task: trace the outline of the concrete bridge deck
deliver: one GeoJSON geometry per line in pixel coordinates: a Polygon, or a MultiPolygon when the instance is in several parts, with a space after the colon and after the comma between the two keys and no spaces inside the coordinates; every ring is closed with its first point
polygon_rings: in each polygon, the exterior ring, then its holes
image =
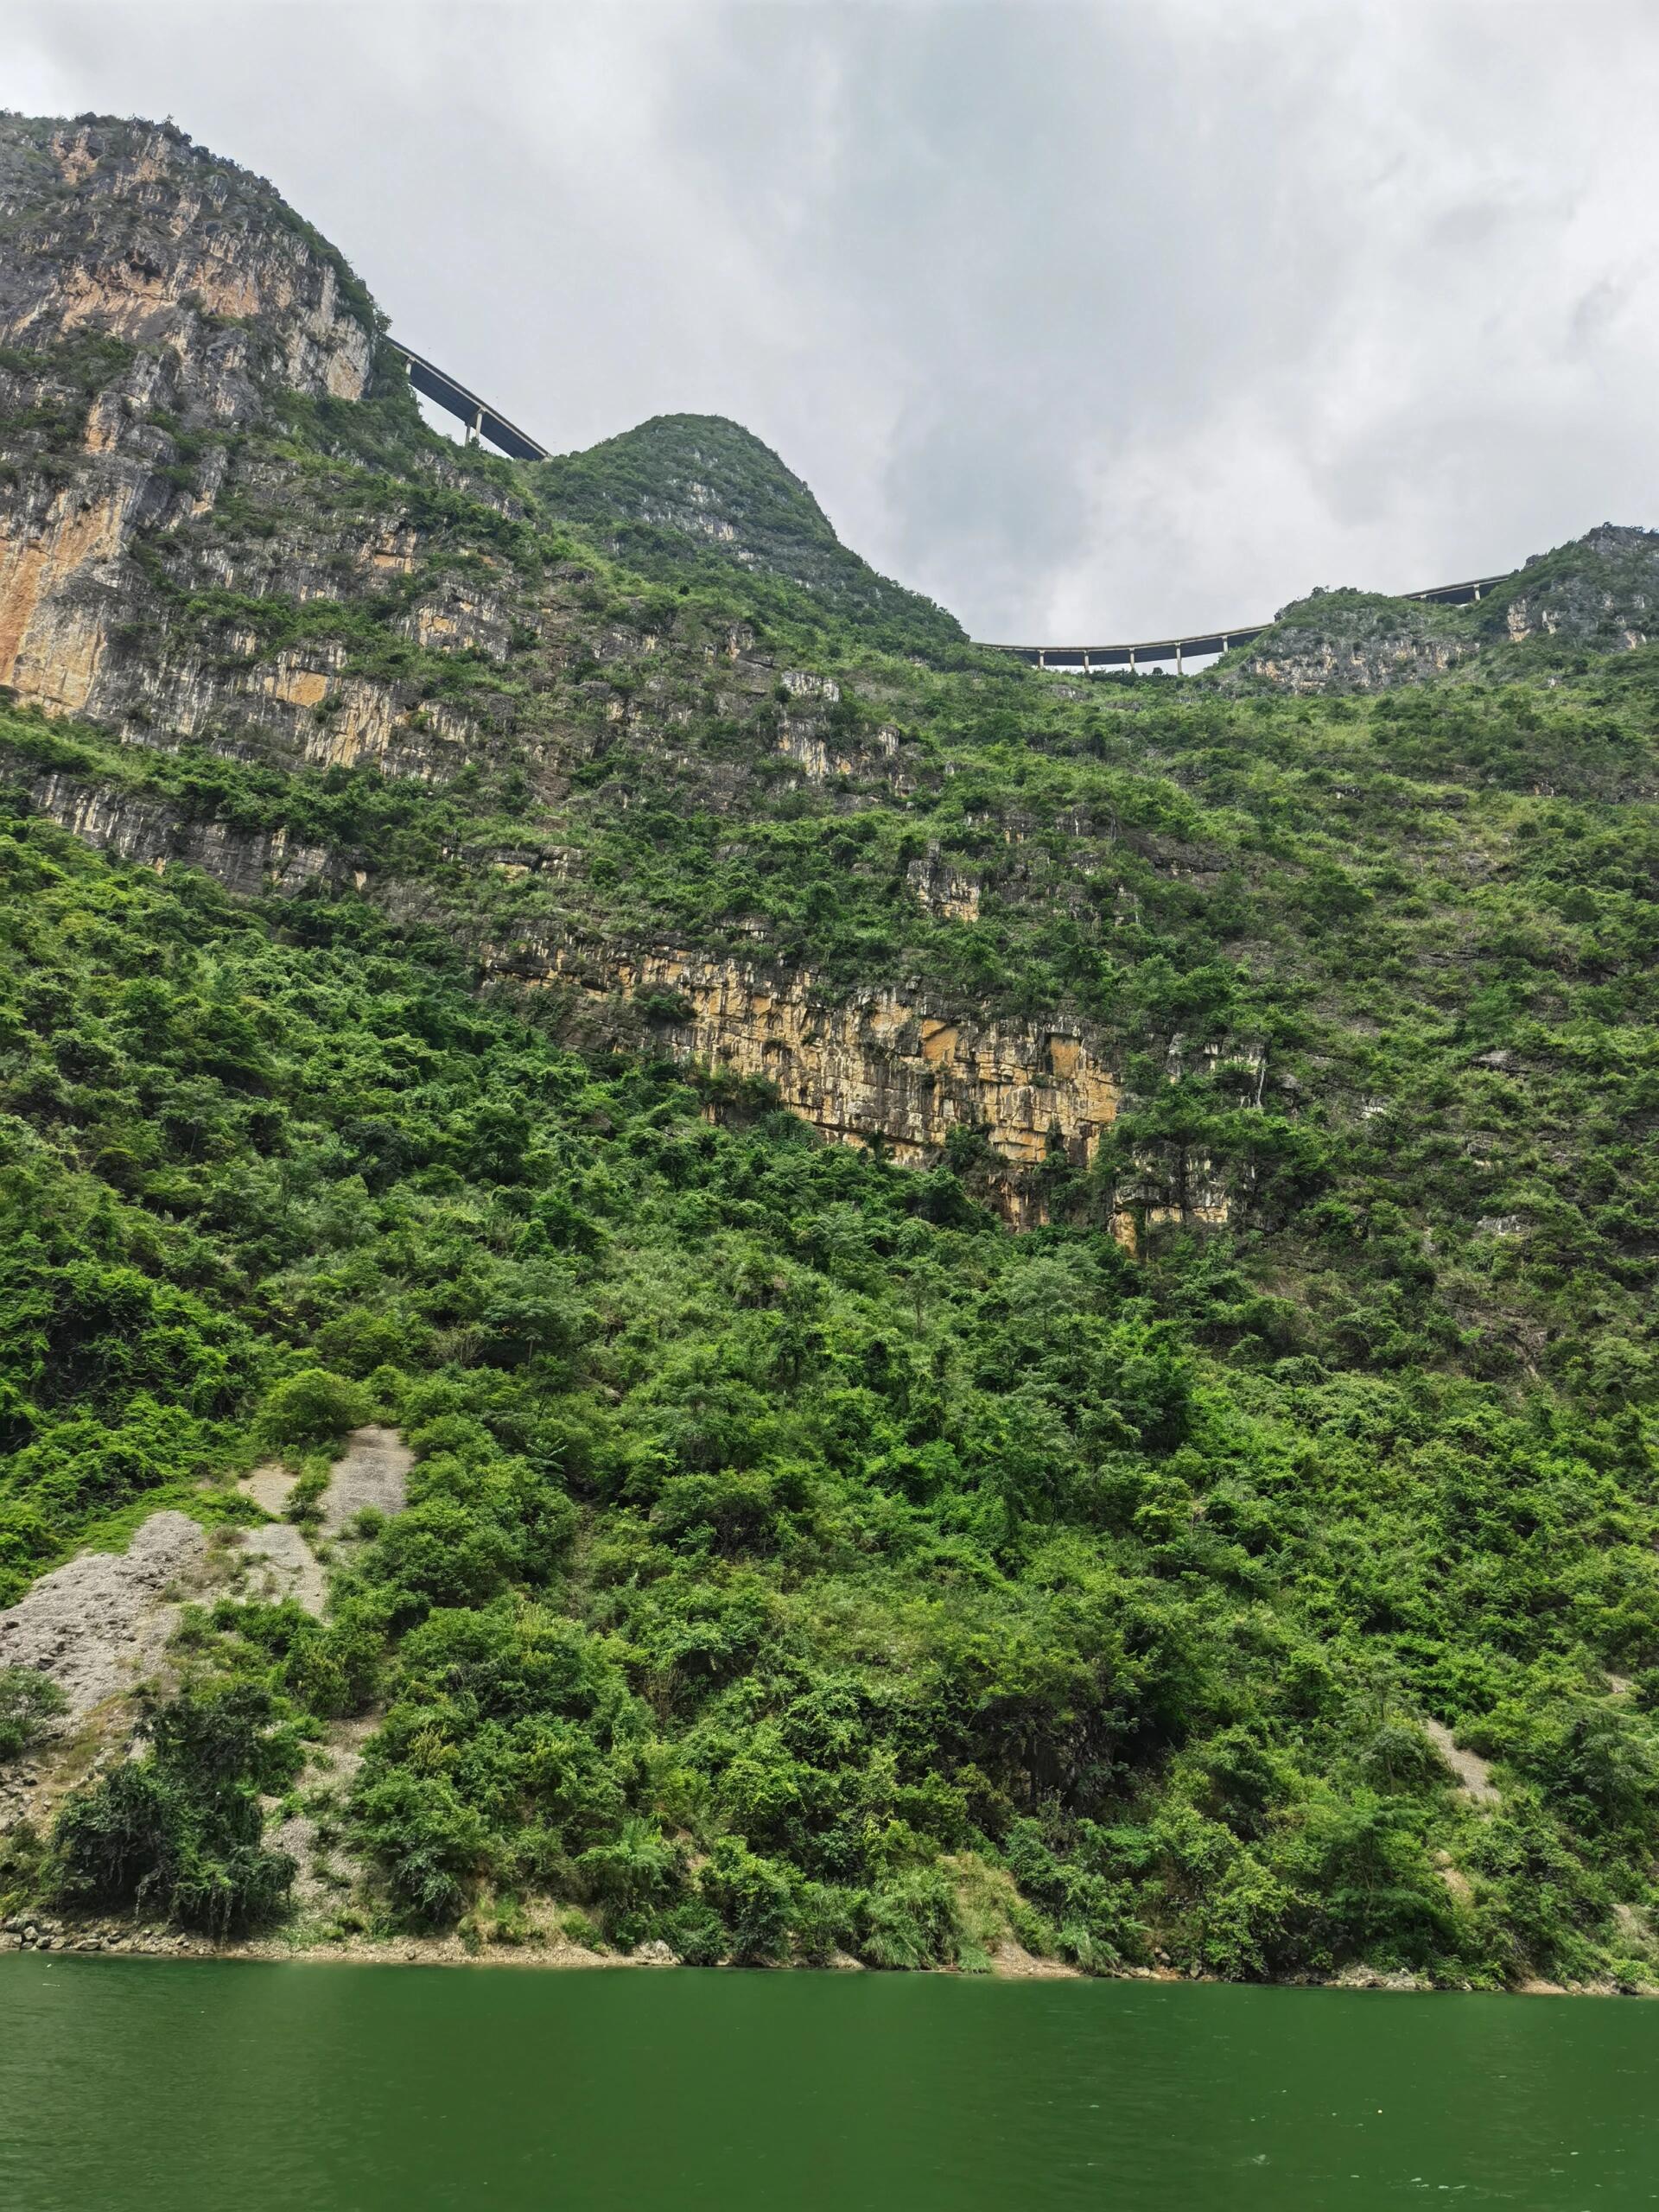
{"type": "Polygon", "coordinates": [[[482,437],[512,459],[545,460],[550,450],[535,441],[477,395],[412,349],[388,335],[383,342],[404,359],[411,387],[464,423],[468,442],[482,437]]]}
{"type": "MultiPolygon", "coordinates": [[[[989,645],[986,649],[1009,653],[1030,664],[1049,668],[1081,669],[1086,672],[1174,663],[1179,673],[1187,660],[1211,658],[1254,639],[1271,625],[1267,620],[1164,639],[1109,645],[1071,646],[1011,645],[989,645]]],[[[1505,579],[1503,575],[1492,575],[1391,595],[1425,603],[1452,606],[1478,602],[1484,591],[1505,579]]]]}
{"type": "MultiPolygon", "coordinates": [[[[1010,645],[987,645],[986,650],[1007,653],[1031,665],[1092,672],[1173,664],[1179,674],[1188,660],[1208,658],[1255,639],[1271,625],[1264,620],[1185,635],[1128,643],[1072,646],[1010,645]]],[[[508,457],[532,461],[550,458],[550,451],[467,387],[399,340],[387,336],[383,341],[404,359],[412,388],[461,422],[468,442],[485,439],[508,457]]],[[[1458,605],[1478,601],[1484,591],[1505,578],[1494,575],[1398,594],[1405,599],[1440,605],[1458,605]]]]}

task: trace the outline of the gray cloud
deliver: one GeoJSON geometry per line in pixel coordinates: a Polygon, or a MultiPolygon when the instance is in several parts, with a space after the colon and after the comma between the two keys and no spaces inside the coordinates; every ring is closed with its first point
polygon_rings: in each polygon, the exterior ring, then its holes
{"type": "Polygon", "coordinates": [[[579,447],[658,411],[715,410],[747,423],[812,483],[848,543],[954,608],[978,636],[1131,635],[1256,616],[1318,582],[1408,586],[1504,566],[1602,519],[1658,520],[1659,20],[1647,0],[1164,0],[1157,6],[1007,4],[430,6],[262,4],[86,6],[0,4],[8,102],[33,111],[170,113],[202,142],[266,174],[347,252],[404,334],[558,447],[579,447]]]}

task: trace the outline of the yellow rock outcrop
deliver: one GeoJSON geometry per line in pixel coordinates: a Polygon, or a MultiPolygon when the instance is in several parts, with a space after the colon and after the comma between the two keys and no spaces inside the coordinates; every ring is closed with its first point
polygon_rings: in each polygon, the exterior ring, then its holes
{"type": "Polygon", "coordinates": [[[93,498],[82,490],[67,490],[54,501],[43,521],[34,524],[25,513],[0,514],[0,681],[54,711],[73,713],[86,706],[104,644],[102,622],[95,608],[64,594],[66,585],[121,551],[134,493],[130,481],[117,481],[93,498]]]}
{"type": "MultiPolygon", "coordinates": [[[[497,948],[489,964],[526,981],[572,987],[596,998],[673,993],[684,1014],[662,1025],[675,1056],[772,1084],[782,1103],[830,1139],[868,1147],[879,1143],[898,1162],[920,1165],[937,1156],[953,1128],[982,1132],[994,1154],[1014,1168],[1034,1168],[1057,1147],[1078,1166],[1087,1165],[1117,1112],[1121,1090],[1096,1042],[1074,1023],[1029,1025],[946,1016],[890,988],[871,988],[836,1003],[808,972],[783,976],[732,960],[708,960],[670,950],[601,958],[570,946],[497,948]]],[[[1018,1219],[1037,1218],[1037,1198],[1010,1185],[1007,1209],[1018,1219]]]]}

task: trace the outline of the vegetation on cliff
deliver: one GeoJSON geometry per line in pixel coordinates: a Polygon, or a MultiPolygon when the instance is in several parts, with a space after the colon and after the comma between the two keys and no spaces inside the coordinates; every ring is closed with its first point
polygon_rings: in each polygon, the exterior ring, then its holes
{"type": "Polygon", "coordinates": [[[361,399],[276,389],[232,422],[189,413],[219,334],[180,308],[178,413],[144,380],[170,373],[143,333],[98,356],[39,330],[0,359],[10,497],[49,535],[56,485],[107,467],[101,423],[143,490],[96,575],[26,610],[44,652],[98,607],[80,720],[19,702],[0,713],[0,1143],[5,1149],[0,1604],[67,1552],[163,1503],[233,1515],[229,1478],[273,1444],[301,1455],[368,1411],[398,1422],[419,1458],[410,1509],[340,1558],[328,1612],[226,1602],[190,1625],[181,1698],[154,1713],[144,1755],[77,1800],[55,1834],[0,1844],[0,1892],[151,1899],[213,1929],[278,1910],[287,1876],[257,1816],[329,1720],[373,1719],[362,1773],[329,1818],[368,1871],[334,1923],[516,1929],[536,1897],[579,1906],[614,1944],[663,1940],[682,1958],[978,1964],[999,1934],[1096,1968],[1160,1961],[1236,1976],[1404,1966],[1450,1980],[1659,1974],[1646,1925],[1659,1842],[1659,1497],[1655,1489],[1659,650],[1642,642],[1651,539],[1602,531],[1455,618],[1333,594],[1313,622],[1479,643],[1439,676],[1357,697],[1343,679],[1055,680],[998,660],[840,550],[804,487],[734,427],[676,417],[571,461],[527,467],[457,453],[424,430],[383,359],[361,399]],[[690,1059],[689,1002],[640,966],[665,953],[747,977],[745,1003],[849,1004],[876,989],[1098,1051],[1122,1092],[1104,1138],[1012,1163],[964,1116],[918,1169],[818,1140],[754,1076],[690,1059]],[[1445,1730],[1491,1765],[1494,1796],[1472,1794],[1444,1764],[1445,1730]]]}
{"type": "Polygon", "coordinates": [[[768,448],[740,425],[717,416],[660,416],[583,452],[556,457],[531,472],[538,496],[558,514],[593,528],[607,550],[639,574],[682,583],[700,569],[712,575],[734,564],[752,578],[751,612],[776,607],[798,619],[815,602],[856,624],[870,640],[894,650],[936,651],[967,642],[959,623],[930,601],[878,575],[842,543],[809,488],[768,448]],[[769,589],[772,577],[796,589],[782,595],[769,589]]]}
{"type": "Polygon", "coordinates": [[[1342,693],[1384,690],[1460,667],[1487,680],[1586,672],[1595,654],[1640,649],[1659,632],[1659,534],[1608,524],[1488,585],[1478,600],[1450,607],[1354,590],[1319,591],[1284,609],[1250,644],[1227,655],[1213,680],[1224,690],[1284,690],[1342,693]]]}
{"type": "MultiPolygon", "coordinates": [[[[973,1156],[913,1174],[815,1141],[789,1118],[650,1062],[578,1059],[512,1005],[482,1003],[448,939],[392,925],[356,896],[243,905],[199,877],[124,869],[25,814],[9,837],[10,1459],[2,1541],[14,1589],[111,1510],[178,1501],[249,1454],[248,1421],[285,1376],[319,1367],[361,1380],[422,1455],[415,1507],[372,1544],[321,1626],[291,1609],[226,1608],[193,1662],[204,1684],[251,1683],[293,1719],[387,1706],[350,1818],[395,1910],[428,1922],[540,1887],[589,1902],[618,1942],[660,1936],[683,1955],[813,1956],[836,1944],[894,1963],[954,1955],[968,1943],[954,1903],[969,1857],[1014,1877],[1017,1931],[1090,1964],[1170,1955],[1227,1974],[1295,1971],[1359,1955],[1460,1974],[1585,1973],[1622,1948],[1614,1906],[1642,1903],[1659,1781],[1647,1704],[1658,1623],[1645,1355],[1619,1268],[1541,1257],[1532,1294],[1567,1313],[1589,1286],[1631,1335],[1580,1309],[1545,1381],[1456,1310],[1490,1286],[1440,1272],[1408,1210],[1433,1202],[1402,1160],[1322,1141],[1318,1172],[1276,1230],[1166,1236],[1135,1262],[1089,1217],[1014,1236],[972,1198],[973,1156]],[[1417,1723],[1442,1715],[1501,1765],[1501,1812],[1459,1796],[1417,1723]]],[[[162,1892],[224,1923],[227,1860],[162,1892]]],[[[80,1881],[108,1811],[70,1822],[62,1846],[80,1881]]],[[[1515,1236],[1491,1236],[1493,1274],[1529,1278],[1515,1236]]],[[[1479,1069],[1478,1096],[1517,1079],[1479,1069]]]]}

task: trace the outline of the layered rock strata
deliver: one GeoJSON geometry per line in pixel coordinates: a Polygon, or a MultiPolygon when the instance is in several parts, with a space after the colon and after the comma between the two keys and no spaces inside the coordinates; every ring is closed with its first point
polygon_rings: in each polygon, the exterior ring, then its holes
{"type": "Polygon", "coordinates": [[[242,830],[218,819],[191,820],[160,802],[57,772],[40,772],[18,779],[34,806],[51,821],[99,849],[162,872],[170,866],[197,867],[241,894],[251,896],[270,889],[290,892],[312,880],[361,888],[367,878],[330,851],[290,839],[285,830],[242,830]]]}
{"type": "Polygon", "coordinates": [[[336,257],[257,179],[204,153],[168,127],[85,122],[49,134],[16,123],[0,136],[0,219],[8,231],[0,265],[0,404],[13,422],[35,424],[27,464],[0,476],[0,682],[53,713],[109,713],[119,689],[107,680],[112,643],[140,611],[141,582],[128,556],[143,533],[173,529],[212,512],[226,471],[225,436],[258,420],[273,387],[308,397],[358,400],[367,390],[376,334],[374,313],[336,257]],[[99,348],[95,392],[77,385],[76,349],[99,348]]]}
{"type": "MultiPolygon", "coordinates": [[[[946,1153],[953,1131],[982,1139],[989,1154],[985,1183],[997,1207],[1014,1226],[1033,1227],[1048,1217],[1043,1166],[1058,1160],[1086,1169],[1120,1111],[1123,1095],[1104,1040],[1075,1020],[982,1021],[930,995],[880,988],[833,998],[813,975],[670,950],[624,949],[595,942],[524,941],[478,947],[482,973],[494,981],[564,991],[594,1010],[614,1009],[636,1040],[644,1031],[667,1058],[769,1085],[780,1104],[831,1141],[880,1150],[899,1165],[929,1166],[946,1153]]],[[[91,845],[157,870],[196,866],[244,895],[296,891],[315,881],[364,893],[406,918],[434,918],[417,887],[373,876],[344,855],[270,831],[180,816],[162,799],[16,763],[17,779],[41,814],[91,845]]],[[[1132,1249],[1141,1225],[1221,1226],[1230,1218],[1230,1197],[1206,1157],[1166,1146],[1138,1160],[1134,1180],[1118,1188],[1112,1232],[1132,1249]]],[[[473,861],[498,869],[507,864],[480,853],[473,861]]],[[[1248,1052],[1230,1057],[1254,1070],[1257,1058],[1248,1052]]],[[[1179,1044],[1169,1072],[1180,1073],[1179,1044]]]]}
{"type": "MultiPolygon", "coordinates": [[[[486,957],[492,972],[534,984],[567,987],[596,1000],[622,995],[639,1001],[671,1056],[770,1084],[782,1104],[832,1140],[880,1148],[898,1163],[922,1166],[938,1157],[954,1130],[979,1135],[1007,1168],[1029,1171],[1058,1153],[1076,1166],[1087,1166],[1118,1110],[1121,1090],[1099,1042],[1073,1021],[1033,1025],[973,1020],[925,998],[884,987],[832,999],[810,972],[784,974],[740,963],[660,950],[621,955],[557,944],[499,949],[486,957]]],[[[1040,1217],[1039,1195],[1017,1179],[1006,1184],[1006,1210],[1022,1221],[1040,1217]]]]}

